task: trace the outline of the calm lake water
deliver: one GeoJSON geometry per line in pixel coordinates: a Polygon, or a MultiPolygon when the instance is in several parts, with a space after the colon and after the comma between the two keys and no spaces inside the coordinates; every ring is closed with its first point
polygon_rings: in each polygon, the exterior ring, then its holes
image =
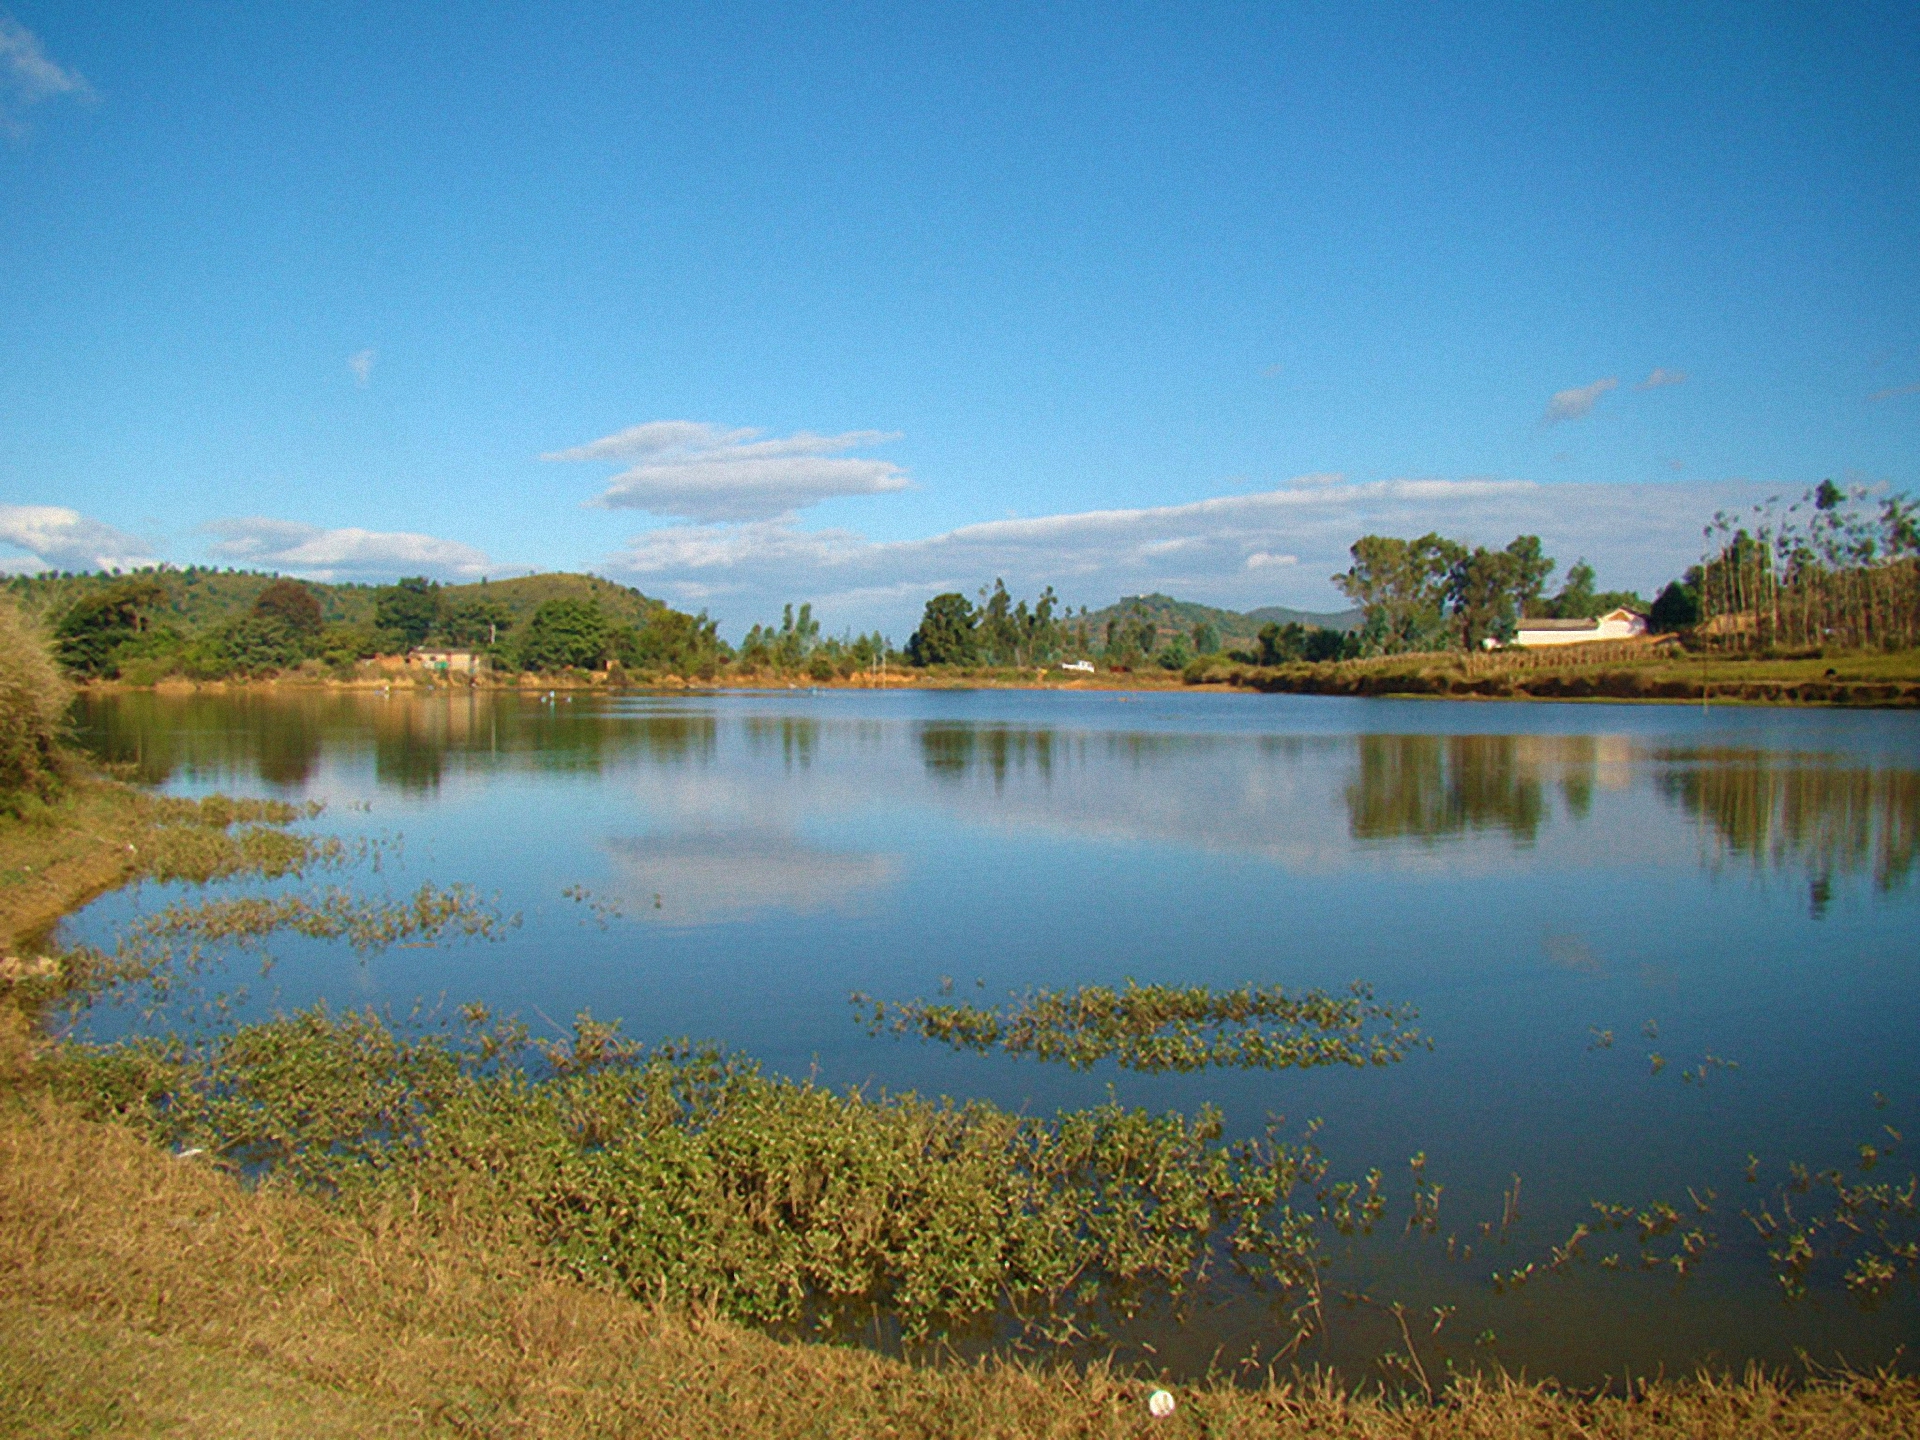
{"type": "MultiPolygon", "coordinates": [[[[993,1100],[1041,1112],[1118,1097],[1156,1109],[1219,1105],[1236,1134],[1315,1121],[1338,1178],[1381,1169],[1392,1205],[1383,1228],[1340,1254],[1332,1286],[1408,1303],[1423,1337],[1434,1304],[1459,1307],[1426,1357],[1486,1355],[1575,1382],[1700,1362],[1883,1361],[1920,1340],[1920,1307],[1910,1280],[1869,1310],[1828,1271],[1807,1300],[1787,1301],[1745,1211],[1779,1213],[1791,1162],[1903,1187],[1916,1166],[1883,1128],[1920,1135],[1920,716],[1894,713],[1394,701],[1240,695],[798,691],[678,697],[312,694],[93,697],[78,712],[89,745],[168,789],[324,799],[321,831],[399,840],[363,888],[407,892],[426,880],[471,883],[525,920],[502,941],[392,950],[366,961],[313,944],[279,943],[270,976],[235,967],[250,1014],[308,1004],[485,1003],[545,1029],[585,1008],[643,1038],[710,1037],[791,1075],[993,1100]],[[1412,1004],[1435,1045],[1388,1069],[1140,1077],[1104,1068],[1085,1075],[866,1035],[846,998],[934,996],[943,981],[990,1004],[1025,986],[1061,987],[1141,981],[1337,988],[1365,979],[1382,1000],[1412,1004]],[[1696,1208],[1714,1243],[1689,1276],[1639,1270],[1634,1232],[1594,1237],[1581,1262],[1499,1294],[1489,1276],[1547,1259],[1596,1201],[1696,1208]],[[1405,1234],[1411,1154],[1444,1189],[1438,1235],[1405,1234]],[[1863,1177],[1860,1144],[1895,1152],[1863,1177]],[[1498,1226],[1517,1175],[1518,1221],[1498,1226]]],[[[1142,1331],[1162,1364],[1190,1373],[1258,1348],[1277,1332],[1258,1299],[1229,1290],[1193,1324],[1142,1331]]],[[[1335,1305],[1321,1358],[1348,1363],[1389,1343],[1382,1314],[1335,1305]]],[[[154,886],[100,900],[67,926],[91,941],[173,896],[154,886]]],[[[133,1023],[120,1013],[95,1017],[103,1034],[133,1023]]]]}

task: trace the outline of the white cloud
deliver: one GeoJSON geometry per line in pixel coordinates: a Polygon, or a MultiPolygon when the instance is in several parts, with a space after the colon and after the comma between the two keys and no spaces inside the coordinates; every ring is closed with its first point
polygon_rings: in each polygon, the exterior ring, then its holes
{"type": "Polygon", "coordinates": [[[1591,412],[1601,397],[1618,386],[1617,377],[1607,377],[1586,385],[1557,392],[1551,397],[1541,422],[1550,425],[1584,417],[1591,412]]]}
{"type": "Polygon", "coordinates": [[[1868,396],[1869,402],[1879,402],[1914,394],[1920,394],[1920,381],[1899,386],[1883,389],[1868,396]]]}
{"type": "Polygon", "coordinates": [[[93,89],[80,74],[49,59],[35,34],[10,18],[0,14],[0,128],[18,136],[23,128],[18,112],[50,98],[65,95],[81,101],[94,99],[93,89]]]}
{"type": "Polygon", "coordinates": [[[369,531],[357,528],[329,529],[260,516],[212,523],[204,528],[221,538],[209,548],[222,561],[241,566],[282,571],[321,581],[356,581],[389,580],[402,574],[421,574],[444,579],[467,579],[486,574],[505,573],[483,552],[468,545],[418,533],[369,531]]]}
{"type": "Polygon", "coordinates": [[[1647,378],[1635,388],[1643,391],[1683,383],[1689,378],[1686,372],[1669,370],[1657,366],[1650,373],[1647,378]]]}
{"type": "Polygon", "coordinates": [[[27,553],[19,556],[0,557],[0,569],[12,573],[36,573],[43,570],[131,569],[155,563],[146,543],[66,507],[0,505],[0,541],[27,553]]]}
{"type": "Polygon", "coordinates": [[[347,358],[346,365],[354,377],[357,386],[364,388],[369,384],[371,374],[378,357],[377,349],[369,347],[356,352],[347,358]]]}
{"type": "Polygon", "coordinates": [[[595,504],[609,508],[638,508],[660,515],[705,522],[769,520],[834,497],[886,493],[907,488],[907,473],[889,461],[844,455],[899,437],[881,431],[856,431],[826,437],[802,431],[784,438],[760,439],[757,429],[726,429],[701,422],[657,420],[582,445],[545,454],[543,460],[559,462],[638,461],[612,478],[595,504]]]}
{"type": "Polygon", "coordinates": [[[984,522],[921,539],[878,542],[846,529],[806,530],[786,519],[739,525],[669,525],[640,534],[608,562],[610,571],[679,604],[712,609],[735,637],[751,623],[775,617],[785,601],[812,600],[829,628],[879,626],[900,639],[913,627],[928,596],[950,588],[969,593],[998,576],[1027,597],[1050,583],[1065,602],[1098,608],[1121,596],[1156,591],[1240,610],[1276,603],[1329,612],[1346,606],[1326,578],[1347,568],[1349,544],[1366,532],[1413,536],[1433,530],[1474,543],[1502,546],[1518,534],[1536,533],[1564,566],[1583,554],[1597,567],[1604,586],[1650,590],[1698,559],[1700,527],[1717,509],[1739,507],[1770,492],[1747,482],[1584,485],[1508,479],[1405,479],[1361,483],[1317,475],[1273,490],[1153,508],[1092,511],[984,522]]]}

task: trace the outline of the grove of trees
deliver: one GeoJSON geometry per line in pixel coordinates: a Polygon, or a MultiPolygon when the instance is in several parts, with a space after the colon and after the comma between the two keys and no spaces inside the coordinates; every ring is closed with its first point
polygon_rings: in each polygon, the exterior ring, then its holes
{"type": "Polygon", "coordinates": [[[1354,654],[1377,655],[1456,648],[1470,650],[1511,640],[1522,618],[1592,618],[1622,606],[1647,614],[1649,606],[1633,591],[1596,591],[1594,570],[1583,558],[1570,567],[1560,592],[1548,596],[1545,586],[1557,563],[1544,553],[1538,536],[1520,535],[1500,550],[1471,546],[1431,533],[1412,540],[1373,535],[1362,537],[1349,549],[1353,564],[1332,582],[1364,611],[1364,620],[1350,649],[1354,654]]]}
{"type": "Polygon", "coordinates": [[[144,571],[91,586],[60,612],[53,628],[55,653],[71,675],[147,683],[171,674],[196,679],[258,676],[287,671],[311,662],[336,671],[350,670],[359,660],[435,644],[481,650],[500,668],[515,670],[599,669],[613,663],[639,673],[710,677],[730,657],[713,620],[649,603],[639,623],[608,616],[594,599],[563,595],[543,603],[517,628],[508,605],[483,593],[450,603],[442,586],[424,577],[408,577],[374,590],[361,612],[371,621],[330,623],[316,588],[289,578],[272,578],[243,609],[197,625],[186,620],[166,582],[190,587],[195,576],[144,571]]]}
{"type": "Polygon", "coordinates": [[[1709,553],[1687,579],[1704,636],[1717,643],[1740,649],[1809,648],[1903,648],[1920,644],[1920,505],[1899,494],[1874,501],[1864,488],[1844,489],[1828,479],[1783,507],[1777,498],[1755,506],[1747,517],[1719,513],[1703,531],[1709,553]]]}

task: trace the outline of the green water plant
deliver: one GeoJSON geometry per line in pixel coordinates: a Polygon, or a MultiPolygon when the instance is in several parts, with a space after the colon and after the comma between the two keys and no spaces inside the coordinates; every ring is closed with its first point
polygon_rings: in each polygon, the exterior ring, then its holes
{"type": "MultiPolygon", "coordinates": [[[[126,925],[111,950],[82,945],[66,951],[61,960],[70,984],[69,1007],[77,1012],[96,998],[112,994],[123,997],[142,986],[154,1001],[164,1001],[178,985],[227,952],[261,950],[274,935],[291,934],[314,940],[341,941],[363,956],[396,945],[432,944],[449,937],[497,940],[519,923],[519,915],[505,916],[465,884],[442,887],[427,883],[403,898],[368,897],[335,885],[306,894],[284,893],[177,902],[126,925]]],[[[296,848],[287,861],[297,872],[312,855],[296,848]]],[[[277,832],[262,830],[262,839],[274,839],[277,832]]]]}
{"type": "Polygon", "coordinates": [[[705,1305],[739,1321],[827,1328],[884,1311],[908,1339],[999,1322],[1034,1341],[1082,1340],[1150,1302],[1191,1297],[1223,1263],[1275,1292],[1297,1340],[1318,1325],[1323,1234],[1367,1231],[1383,1210],[1379,1176],[1332,1184],[1317,1148],[1267,1137],[1227,1143],[1218,1111],[1156,1115],[1110,1103],[1037,1119],[989,1105],[825,1087],[766,1075],[747,1059],[683,1045],[641,1046],[583,1015],[570,1040],[539,1047],[474,1007],[457,1022],[406,1033],[374,1013],[335,1015],[324,1008],[202,1035],[62,1048],[60,1089],[91,1115],[129,1120],[180,1154],[340,1197],[401,1193],[415,1213],[481,1214],[536,1243],[565,1272],[637,1295],[705,1305]]]}
{"type": "Polygon", "coordinates": [[[920,999],[888,1003],[857,992],[849,999],[872,1034],[912,1035],[969,1050],[1021,1055],[1083,1071],[1110,1057],[1123,1069],[1152,1073],[1224,1067],[1282,1069],[1332,1065],[1381,1066],[1395,1063],[1424,1038],[1412,1027],[1413,1009],[1376,1003],[1369,987],[1357,981],[1344,996],[1313,989],[1291,995],[1280,986],[1245,986],[1232,990],[1139,984],[1129,979],[1121,989],[1095,985],[1068,992],[1030,991],[998,1009],[920,999]]]}

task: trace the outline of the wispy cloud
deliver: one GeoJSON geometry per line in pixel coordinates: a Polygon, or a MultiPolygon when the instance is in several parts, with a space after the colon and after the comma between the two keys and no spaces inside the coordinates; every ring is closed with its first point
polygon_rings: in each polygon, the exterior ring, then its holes
{"type": "Polygon", "coordinates": [[[83,102],[95,98],[94,90],[78,72],[50,60],[36,35],[8,16],[0,15],[0,129],[17,136],[24,131],[23,112],[36,104],[63,95],[83,102]]]}
{"type": "Polygon", "coordinates": [[[346,365],[353,377],[357,386],[364,388],[369,384],[370,378],[379,354],[375,348],[369,347],[356,352],[347,358],[346,365]]]}
{"type": "Polygon", "coordinates": [[[660,421],[639,425],[583,445],[544,454],[542,460],[561,462],[639,462],[612,477],[605,492],[594,503],[603,507],[643,509],[660,515],[705,522],[769,520],[835,497],[884,493],[907,488],[908,474],[889,461],[848,456],[842,452],[869,448],[899,437],[882,431],[858,431],[829,436],[800,432],[784,438],[761,439],[758,429],[732,429],[691,421],[660,421]]]}
{"type": "Polygon", "coordinates": [[[1652,587],[1698,559],[1699,527],[1715,510],[1740,505],[1766,492],[1757,484],[1576,485],[1489,478],[1352,481],[1308,476],[1277,489],[1160,507],[1090,511],[984,522],[916,540],[877,541],[847,529],[806,530],[787,518],[736,525],[672,524],[640,534],[608,562],[609,570],[681,604],[712,609],[732,635],[777,613],[783,601],[811,599],[830,625],[880,626],[904,636],[930,595],[944,589],[971,590],[1001,575],[1016,592],[1031,595],[1047,584],[1074,605],[1101,606],[1124,594],[1158,591],[1241,610],[1274,603],[1329,610],[1345,605],[1326,578],[1346,567],[1351,541],[1368,532],[1416,536],[1432,529],[1475,543],[1499,545],[1522,533],[1536,533],[1563,563],[1585,554],[1609,586],[1652,587]]]}
{"type": "Polygon", "coordinates": [[[0,542],[26,553],[20,555],[0,557],[0,571],[30,574],[49,569],[58,570],[129,569],[155,563],[149,548],[143,541],[65,507],[0,505],[0,542]]]}
{"type": "Polygon", "coordinates": [[[1544,425],[1553,425],[1589,415],[1601,397],[1618,386],[1617,377],[1607,377],[1582,386],[1556,392],[1549,401],[1542,419],[1544,425]]]}
{"type": "Polygon", "coordinates": [[[418,533],[372,531],[356,528],[329,529],[259,516],[210,523],[205,529],[220,538],[209,548],[216,557],[230,564],[283,571],[322,581],[390,580],[402,574],[420,574],[443,579],[469,579],[485,574],[505,574],[484,552],[464,544],[418,533]]]}
{"type": "Polygon", "coordinates": [[[1684,383],[1689,378],[1686,372],[1655,367],[1643,382],[1634,388],[1642,391],[1684,383]]]}
{"type": "Polygon", "coordinates": [[[1880,402],[1909,395],[1920,394],[1920,381],[1884,389],[1873,393],[1868,396],[1869,402],[1880,402]]]}

